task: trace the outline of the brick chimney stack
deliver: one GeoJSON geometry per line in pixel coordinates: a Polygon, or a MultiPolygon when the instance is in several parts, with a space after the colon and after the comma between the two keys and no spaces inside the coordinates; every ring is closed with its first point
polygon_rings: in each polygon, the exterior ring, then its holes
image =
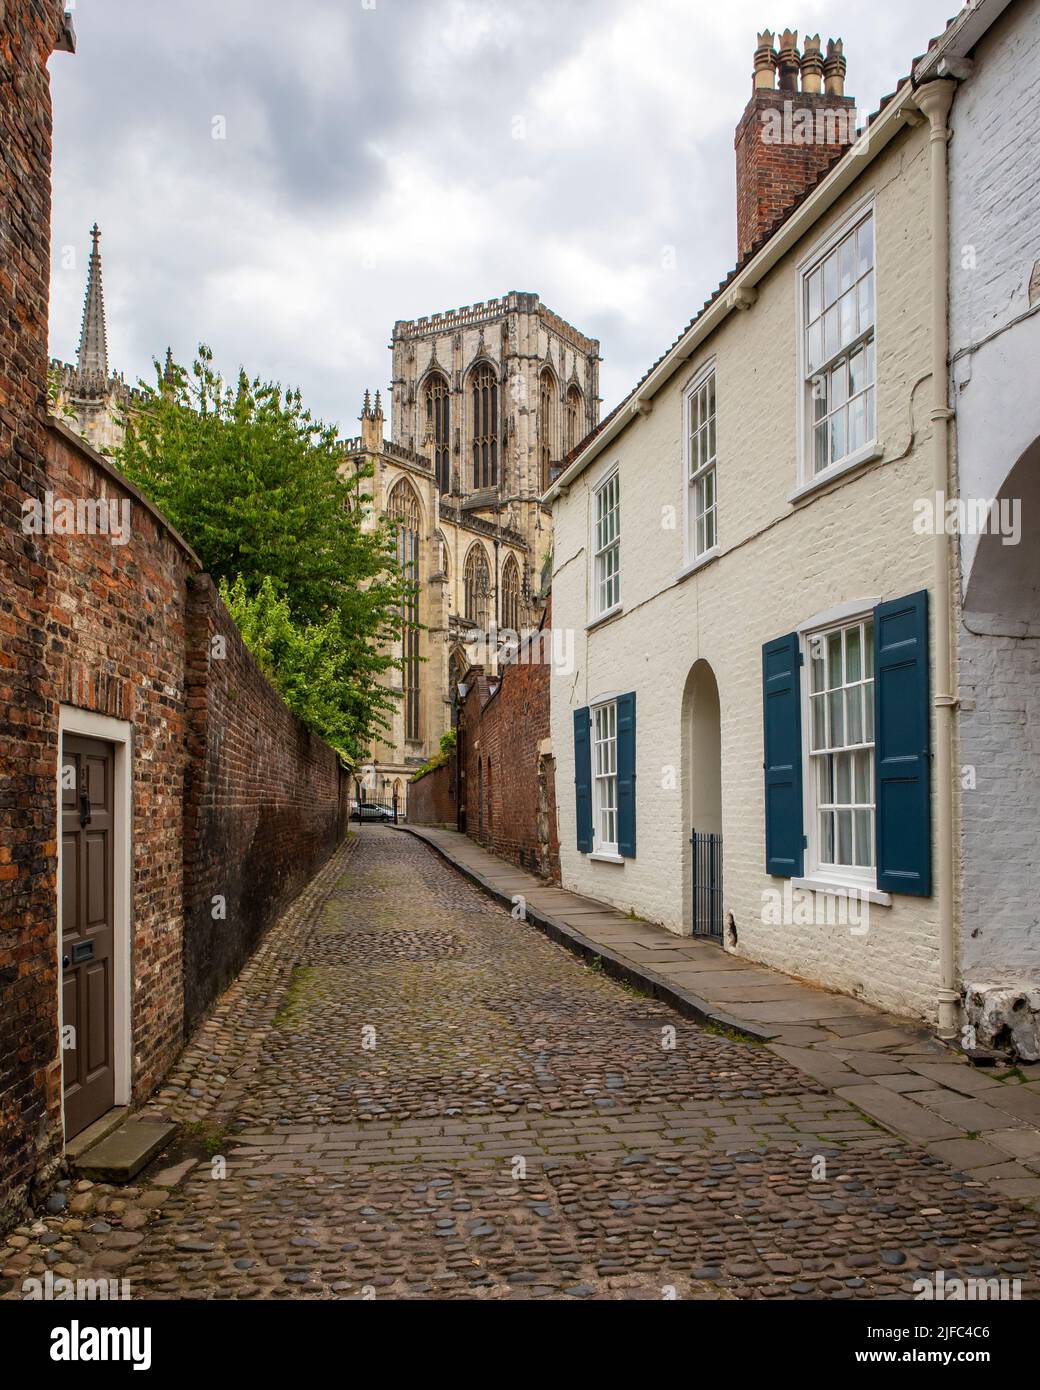
{"type": "Polygon", "coordinates": [[[806,36],[803,53],[798,50],[798,32],[788,29],[779,36],[779,49],[773,31],[759,33],[755,52],[752,96],[736,130],[738,260],[743,258],[763,235],[772,228],[824,171],[856,138],[855,99],[844,95],[846,64],[841,39],[828,41],[825,57],[819,35],[806,36]]]}

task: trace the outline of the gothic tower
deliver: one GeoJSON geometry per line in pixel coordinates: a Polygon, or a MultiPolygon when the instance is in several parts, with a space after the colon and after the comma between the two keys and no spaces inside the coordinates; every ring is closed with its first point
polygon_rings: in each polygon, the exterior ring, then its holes
{"type": "Polygon", "coordinates": [[[399,321],[394,325],[391,441],[427,456],[433,465],[443,507],[499,518],[507,516],[528,542],[534,566],[539,567],[549,544],[549,514],[537,500],[558,472],[563,458],[597,423],[599,408],[599,345],[543,305],[536,293],[511,292],[501,298],[410,321],[399,321]]]}
{"type": "Polygon", "coordinates": [[[77,361],[75,366],[52,360],[51,371],[58,384],[54,410],[99,452],[111,453],[119,449],[125,436],[125,414],[139,398],[139,392],[128,387],[122,375],[110,373],[100,250],[101,232],[96,222],[91,230],[91,246],[77,361]]]}

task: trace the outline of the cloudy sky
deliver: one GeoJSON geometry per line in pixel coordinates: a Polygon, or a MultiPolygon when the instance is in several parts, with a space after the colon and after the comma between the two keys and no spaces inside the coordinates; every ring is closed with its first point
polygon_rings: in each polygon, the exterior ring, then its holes
{"type": "Polygon", "coordinates": [[[111,365],[135,381],[168,346],[186,363],[200,339],[213,346],[219,366],[297,384],[316,412],[352,434],[364,387],[387,387],[392,322],[519,290],[531,292],[601,343],[603,410],[609,410],[690,317],[735,261],[733,130],[748,98],[756,32],[765,26],[845,38],[849,93],[870,112],[957,8],[956,0],[882,0],[850,5],[829,0],[695,0],[176,0],[75,0],[78,53],[51,58],[55,115],[52,354],[72,361],[78,343],[90,225],[100,223],[111,365]]]}

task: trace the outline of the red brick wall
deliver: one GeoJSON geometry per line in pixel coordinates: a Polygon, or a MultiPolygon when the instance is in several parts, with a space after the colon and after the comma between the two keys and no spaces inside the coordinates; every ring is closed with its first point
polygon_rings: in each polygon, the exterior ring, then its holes
{"type": "Polygon", "coordinates": [[[21,530],[22,501],[42,497],[46,489],[46,389],[50,231],[51,108],[47,62],[62,27],[60,3],[0,4],[0,471],[0,1224],[17,1210],[34,1175],[52,1172],[61,1149],[54,1123],[61,1089],[55,1018],[57,992],[55,791],[57,772],[57,717],[53,680],[44,664],[49,560],[47,547],[21,530]]]}
{"type": "Polygon", "coordinates": [[[332,749],[308,730],[287,708],[259,670],[207,575],[194,577],[188,595],[189,672],[187,677],[189,762],[184,812],[184,941],[186,1022],[191,1027],[218,992],[231,982],[268,925],[342,840],[348,820],[350,781],[332,749]],[[224,919],[213,917],[215,897],[223,898],[224,919]]]}
{"type": "Polygon", "coordinates": [[[186,758],[185,657],[185,595],[187,578],[198,563],[138,494],[63,424],[50,427],[50,489],[56,499],[102,498],[129,503],[129,540],[118,546],[106,535],[49,536],[47,543],[53,565],[48,656],[61,703],[132,724],[133,943],[132,958],[133,1099],[144,1099],[175,1059],[183,1038],[182,954],[180,941],[182,806],[186,758]]]}
{"type": "MultiPolygon", "coordinates": [[[[785,101],[791,103],[793,114],[803,110],[812,111],[815,124],[816,112],[855,110],[854,98],[823,94],[767,89],[755,91],[736,130],[738,259],[742,259],[752,247],[801,197],[848,146],[843,143],[797,144],[792,139],[768,144],[762,137],[767,128],[761,113],[773,111],[783,118],[785,101]]],[[[796,118],[792,113],[791,128],[793,134],[796,118]]]]}
{"type": "Polygon", "coordinates": [[[517,662],[504,667],[494,694],[483,671],[476,668],[467,673],[468,692],[460,712],[459,750],[463,763],[466,834],[496,854],[555,881],[559,880],[559,849],[553,759],[547,751],[550,734],[549,712],[550,664],[517,662]]]}
{"type": "Polygon", "coordinates": [[[448,762],[443,766],[426,775],[418,781],[410,783],[408,789],[407,814],[409,823],[455,827],[457,819],[455,794],[456,788],[456,759],[453,753],[448,762]]]}

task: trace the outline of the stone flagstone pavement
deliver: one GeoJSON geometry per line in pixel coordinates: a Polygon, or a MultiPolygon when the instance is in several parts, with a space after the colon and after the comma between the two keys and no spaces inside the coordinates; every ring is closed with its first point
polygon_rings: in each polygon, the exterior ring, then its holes
{"type": "MultiPolygon", "coordinates": [[[[179,1298],[907,1298],[920,1278],[1018,1279],[1023,1299],[1040,1292],[1040,1217],[952,1154],[909,1143],[859,1109],[859,1095],[880,1083],[834,1089],[780,1050],[793,1046],[821,1068],[831,1055],[807,1035],[771,1046],[736,1038],[617,981],[510,914],[414,836],[363,825],[281,919],[196,1036],[145,1113],[178,1121],[180,1137],[127,1188],[72,1180],[52,1196],[48,1212],[0,1240],[0,1297],[17,1301],[33,1279],[125,1278],[133,1298],[179,1298]]],[[[805,1025],[840,1039],[856,1077],[855,1059],[891,1057],[887,1047],[856,1046],[859,1006],[805,1025]]],[[[900,1074],[929,1079],[918,1067],[944,1065],[924,1043],[899,1055],[900,1074]]],[[[999,1090],[1032,1097],[1029,1082],[999,1090]]],[[[914,1106],[965,1132],[915,1098],[914,1106]]]]}

